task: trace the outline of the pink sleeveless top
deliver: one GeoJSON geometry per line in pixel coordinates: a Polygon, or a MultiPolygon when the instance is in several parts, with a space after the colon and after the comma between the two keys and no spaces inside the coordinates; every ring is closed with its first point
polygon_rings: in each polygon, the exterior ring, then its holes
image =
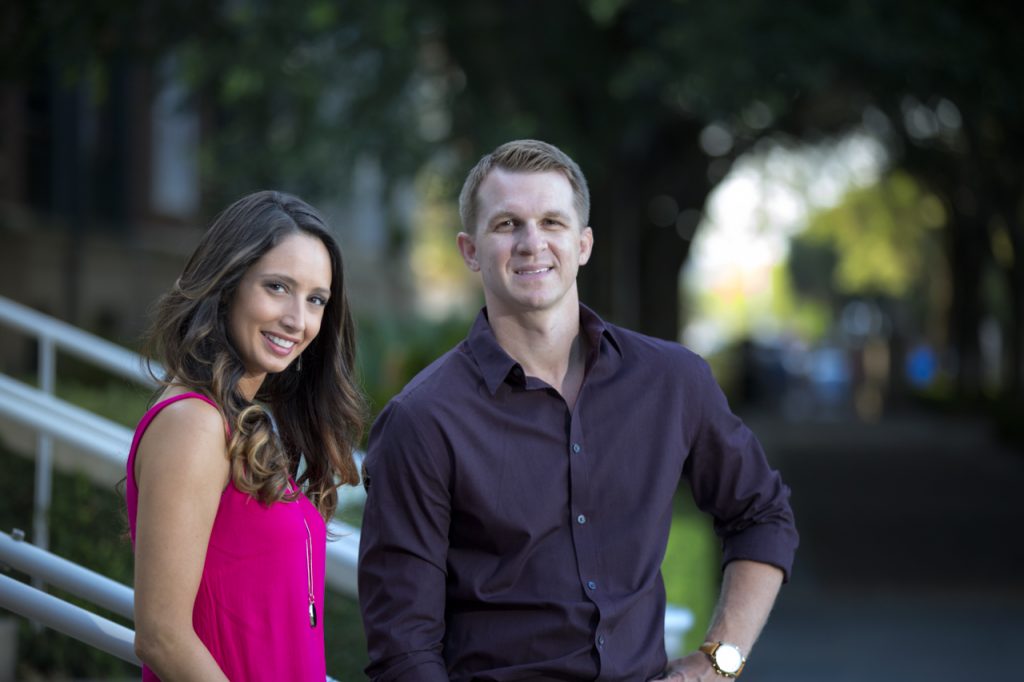
{"type": "MultiPolygon", "coordinates": [[[[265,506],[229,482],[222,495],[209,541],[204,567],[193,609],[193,629],[230,680],[326,680],[323,628],[326,527],[321,515],[303,494],[293,502],[279,502],[265,506]],[[316,627],[309,626],[307,540],[312,538],[312,581],[317,617],[316,627]]],[[[127,464],[126,499],[132,542],[135,538],[139,492],[134,477],[134,459],[144,431],[163,407],[182,399],[192,398],[215,404],[200,393],[185,393],[160,402],[147,411],[137,426],[127,464]]],[[[143,680],[158,680],[154,672],[143,666],[143,680]]]]}

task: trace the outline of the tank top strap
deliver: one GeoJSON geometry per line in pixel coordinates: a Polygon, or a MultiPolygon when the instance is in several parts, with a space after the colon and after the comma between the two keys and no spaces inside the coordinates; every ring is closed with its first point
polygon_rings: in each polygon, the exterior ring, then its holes
{"type": "Polygon", "coordinates": [[[205,395],[197,392],[186,392],[168,398],[155,404],[152,409],[162,409],[163,407],[183,399],[194,398],[199,399],[215,407],[219,407],[212,399],[205,395]]]}
{"type": "MultiPolygon", "coordinates": [[[[138,429],[140,437],[153,419],[166,407],[174,403],[184,399],[198,399],[207,403],[220,411],[220,409],[216,402],[204,394],[190,391],[167,398],[153,405],[145,414],[139,425],[138,429]]],[[[230,439],[231,433],[230,426],[225,420],[225,429],[226,437],[230,439]]]]}

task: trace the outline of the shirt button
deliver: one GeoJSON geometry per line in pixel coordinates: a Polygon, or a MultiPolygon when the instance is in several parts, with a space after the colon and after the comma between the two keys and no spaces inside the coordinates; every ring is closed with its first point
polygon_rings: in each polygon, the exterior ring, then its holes
{"type": "Polygon", "coordinates": [[[578,524],[582,525],[586,523],[587,520],[585,515],[581,514],[579,515],[578,515],[576,519],[578,523],[578,524]]]}
{"type": "Polygon", "coordinates": [[[603,647],[604,643],[605,643],[605,639],[604,635],[599,635],[597,638],[597,643],[598,647],[603,647]]]}
{"type": "Polygon", "coordinates": [[[596,590],[597,586],[596,582],[591,580],[587,582],[587,587],[591,590],[596,590]]]}
{"type": "Polygon", "coordinates": [[[572,445],[572,449],[574,453],[578,453],[580,452],[582,448],[580,444],[578,443],[573,443],[572,445]]]}

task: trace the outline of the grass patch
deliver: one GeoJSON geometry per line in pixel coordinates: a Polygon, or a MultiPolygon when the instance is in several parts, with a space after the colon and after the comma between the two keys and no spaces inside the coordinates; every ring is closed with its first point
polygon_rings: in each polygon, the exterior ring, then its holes
{"type": "Polygon", "coordinates": [[[57,396],[62,399],[121,425],[134,429],[147,408],[153,395],[153,389],[135,384],[119,381],[96,383],[77,380],[67,381],[62,380],[56,391],[57,396]]]}
{"type": "Polygon", "coordinates": [[[694,614],[694,624],[685,636],[682,652],[694,651],[702,642],[717,600],[720,585],[719,548],[718,541],[712,530],[710,518],[700,512],[691,502],[687,493],[680,491],[676,497],[672,526],[665,558],[662,567],[666,589],[667,601],[672,604],[689,608],[694,614]]]}

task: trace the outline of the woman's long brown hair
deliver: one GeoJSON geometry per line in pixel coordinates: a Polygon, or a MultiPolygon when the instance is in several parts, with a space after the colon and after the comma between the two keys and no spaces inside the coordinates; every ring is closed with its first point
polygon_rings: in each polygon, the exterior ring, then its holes
{"type": "Polygon", "coordinates": [[[366,415],[364,398],[356,383],[354,326],[346,295],[342,257],[339,246],[318,212],[296,196],[265,190],[243,197],[219,215],[201,240],[173,288],[158,300],[153,323],[147,336],[147,356],[162,363],[160,370],[150,364],[150,372],[165,386],[176,383],[207,395],[218,404],[232,432],[228,447],[234,486],[267,504],[295,496],[288,493],[288,477],[297,475],[300,456],[305,458],[306,468],[297,481],[326,521],[336,509],[338,485],[359,483],[359,475],[353,459],[353,449],[359,444],[366,415]],[[244,273],[287,235],[304,232],[321,240],[330,255],[332,272],[331,293],[318,335],[289,369],[266,377],[253,401],[247,400],[237,388],[246,368],[228,337],[228,310],[244,273]]]}

